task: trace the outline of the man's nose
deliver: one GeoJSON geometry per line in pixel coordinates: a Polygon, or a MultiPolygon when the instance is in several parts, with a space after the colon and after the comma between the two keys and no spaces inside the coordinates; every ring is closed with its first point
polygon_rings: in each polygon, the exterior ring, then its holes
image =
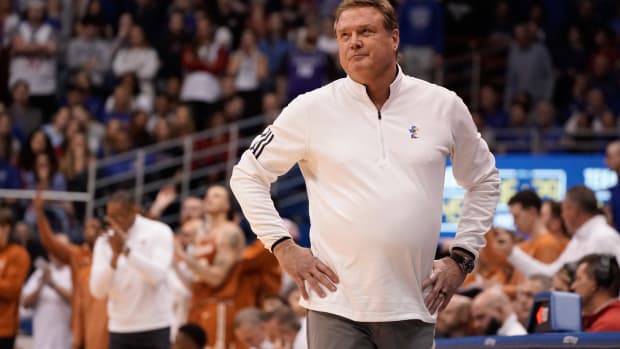
{"type": "Polygon", "coordinates": [[[358,49],[362,47],[362,44],[361,37],[355,33],[353,33],[351,37],[350,44],[350,48],[354,49],[358,49]]]}

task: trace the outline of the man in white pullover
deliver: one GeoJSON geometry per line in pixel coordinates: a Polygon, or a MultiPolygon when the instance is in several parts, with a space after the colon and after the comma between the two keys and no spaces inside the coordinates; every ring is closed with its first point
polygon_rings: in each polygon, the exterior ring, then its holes
{"type": "Polygon", "coordinates": [[[348,76],[296,98],[282,111],[276,122],[256,138],[233,171],[231,186],[254,231],[298,285],[303,298],[300,304],[308,309],[308,349],[385,348],[432,348],[436,311],[446,306],[455,290],[459,287],[485,242],[484,235],[490,226],[499,194],[499,177],[492,154],[477,132],[468,109],[457,95],[443,88],[403,74],[397,63],[399,32],[394,9],[387,0],[345,0],[336,11],[335,29],[339,47],[340,62],[348,76]],[[305,179],[310,204],[311,232],[311,250],[296,245],[290,237],[270,198],[270,184],[295,164],[299,163],[305,179]],[[455,178],[467,190],[461,218],[450,257],[433,262],[441,224],[443,183],[448,156],[452,161],[455,178]]]}
{"type": "Polygon", "coordinates": [[[107,204],[106,212],[110,225],[109,234],[103,234],[96,241],[93,254],[93,261],[89,284],[93,296],[100,299],[108,297],[108,312],[109,318],[108,327],[110,334],[109,347],[115,349],[132,349],[137,348],[170,349],[170,326],[172,322],[172,298],[168,283],[167,275],[172,265],[173,253],[173,235],[171,229],[163,223],[145,218],[137,213],[137,208],[130,193],[121,191],[112,195],[107,204]]]}

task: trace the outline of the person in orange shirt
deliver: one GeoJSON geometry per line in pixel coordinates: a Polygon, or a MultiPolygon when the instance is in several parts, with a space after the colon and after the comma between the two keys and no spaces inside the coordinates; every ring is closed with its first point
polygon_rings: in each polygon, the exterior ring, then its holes
{"type": "Polygon", "coordinates": [[[84,242],[81,246],[67,243],[54,234],[44,212],[44,203],[40,191],[36,196],[34,202],[37,220],[37,225],[42,244],[48,252],[64,263],[70,266],[73,289],[71,300],[72,316],[73,348],[96,349],[108,349],[107,312],[107,301],[94,298],[88,289],[94,242],[102,231],[101,222],[95,218],[91,218],[85,223],[84,232],[84,242]]]}
{"type": "Polygon", "coordinates": [[[18,321],[18,311],[21,291],[27,276],[30,266],[30,258],[26,250],[17,244],[10,242],[9,238],[14,226],[13,216],[11,211],[4,208],[0,210],[0,349],[12,349],[15,341],[19,326],[18,321]]]}
{"type": "Polygon", "coordinates": [[[227,348],[234,339],[233,332],[233,324],[235,308],[235,297],[240,289],[240,282],[243,269],[241,263],[245,246],[245,239],[241,230],[237,224],[232,221],[234,214],[230,195],[228,189],[222,186],[217,185],[209,187],[205,196],[204,205],[207,221],[207,230],[197,235],[193,255],[185,252],[178,242],[175,249],[176,256],[185,262],[187,266],[194,274],[194,280],[191,286],[192,296],[188,321],[198,324],[206,331],[210,348],[222,349],[227,348]]]}
{"type": "Polygon", "coordinates": [[[534,258],[544,263],[550,263],[556,260],[562,252],[568,242],[568,239],[560,239],[551,235],[545,226],[540,214],[542,203],[541,199],[534,191],[528,190],[523,190],[514,195],[508,202],[510,211],[514,219],[514,223],[519,232],[526,234],[530,239],[520,243],[517,245],[525,252],[534,258]]]}

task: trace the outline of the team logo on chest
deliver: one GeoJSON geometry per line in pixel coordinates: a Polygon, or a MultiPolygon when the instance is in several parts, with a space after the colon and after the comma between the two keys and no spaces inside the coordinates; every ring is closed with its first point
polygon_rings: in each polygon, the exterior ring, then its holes
{"type": "Polygon", "coordinates": [[[418,139],[419,137],[419,129],[416,125],[412,125],[409,130],[411,138],[412,139],[418,139]]]}

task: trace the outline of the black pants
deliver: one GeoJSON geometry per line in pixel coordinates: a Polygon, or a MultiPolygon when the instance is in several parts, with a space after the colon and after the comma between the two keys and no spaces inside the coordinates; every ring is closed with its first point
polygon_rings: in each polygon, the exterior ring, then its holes
{"type": "Polygon", "coordinates": [[[109,345],[109,349],[170,349],[170,328],[166,326],[166,328],[142,332],[122,333],[118,333],[110,332],[109,337],[110,338],[109,345]]]}
{"type": "Polygon", "coordinates": [[[0,337],[0,349],[14,349],[15,337],[0,337]]]}

